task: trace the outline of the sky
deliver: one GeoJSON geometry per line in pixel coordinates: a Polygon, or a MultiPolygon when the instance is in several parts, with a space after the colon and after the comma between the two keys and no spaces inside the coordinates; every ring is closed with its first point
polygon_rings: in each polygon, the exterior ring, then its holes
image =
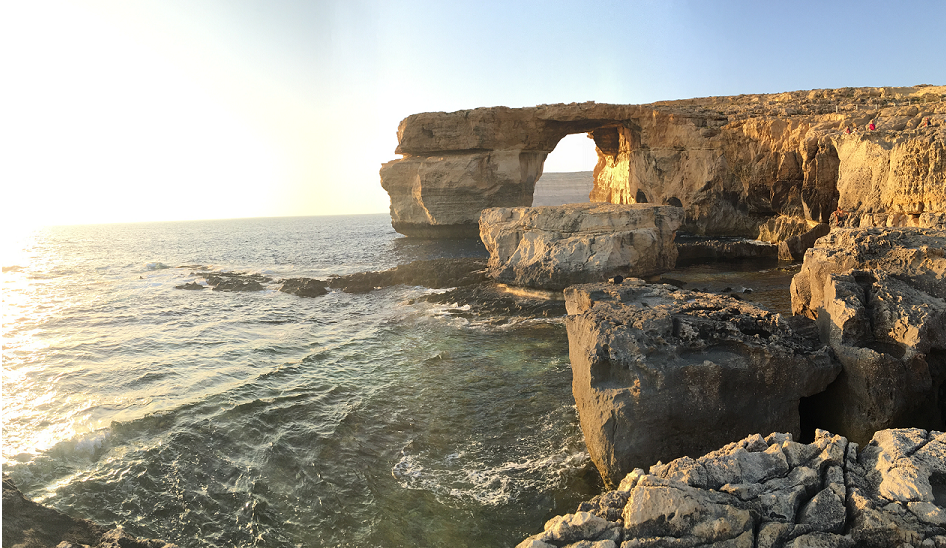
{"type": "MultiPolygon", "coordinates": [[[[590,2],[522,1],[441,2],[277,0],[12,0],[0,4],[0,209],[4,229],[45,224],[74,224],[388,212],[389,199],[378,182],[381,163],[395,159],[397,123],[412,113],[502,105],[516,107],[568,102],[638,103],[695,97],[857,86],[946,84],[946,2],[802,1],[785,2],[659,1],[590,2]]],[[[545,171],[591,171],[595,161],[593,143],[583,135],[565,138],[546,162],[545,171]]]]}

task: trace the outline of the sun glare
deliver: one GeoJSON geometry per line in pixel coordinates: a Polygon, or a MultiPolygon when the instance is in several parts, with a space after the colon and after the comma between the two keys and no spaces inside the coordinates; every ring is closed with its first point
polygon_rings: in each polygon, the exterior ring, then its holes
{"type": "Polygon", "coordinates": [[[14,135],[4,167],[4,229],[22,232],[36,225],[117,222],[225,217],[258,214],[271,199],[265,191],[286,175],[282,157],[266,137],[170,59],[132,36],[134,29],[118,28],[98,14],[64,2],[52,10],[26,2],[15,4],[16,16],[23,22],[14,35],[3,39],[17,51],[11,74],[21,84],[11,91],[16,108],[4,112],[5,129],[14,135]]]}

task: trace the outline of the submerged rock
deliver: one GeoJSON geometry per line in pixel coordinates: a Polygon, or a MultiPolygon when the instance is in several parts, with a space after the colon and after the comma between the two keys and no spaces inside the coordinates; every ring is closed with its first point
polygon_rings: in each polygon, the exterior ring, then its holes
{"type": "Polygon", "coordinates": [[[590,284],[571,287],[565,290],[570,358],[573,372],[573,391],[588,451],[607,485],[614,485],[634,468],[645,463],[700,453],[753,432],[778,430],[800,435],[799,399],[820,392],[836,377],[840,368],[832,359],[827,348],[819,341],[812,321],[802,318],[786,318],[749,303],[722,296],[687,291],[664,285],[649,285],[634,279],[617,284],[590,284]]]}
{"type": "Polygon", "coordinates": [[[496,208],[485,210],[480,218],[480,236],[490,254],[489,273],[497,282],[529,287],[560,290],[572,284],[603,281],[613,276],[649,276],[673,269],[677,253],[673,241],[675,232],[683,220],[683,209],[674,206],[624,205],[586,203],[533,208],[496,208]]]}
{"type": "Polygon", "coordinates": [[[442,258],[444,259],[421,260],[398,266],[385,271],[365,272],[330,278],[327,283],[329,287],[351,293],[365,293],[376,289],[400,284],[420,286],[437,289],[442,288],[465,286],[482,282],[487,279],[485,274],[486,260],[476,258],[442,258]]]}
{"type": "Polygon", "coordinates": [[[71,517],[56,510],[38,504],[26,498],[5,473],[3,479],[2,509],[2,545],[8,548],[78,548],[82,547],[103,548],[176,548],[176,545],[153,539],[139,539],[124,532],[120,527],[110,529],[90,521],[71,517]]]}
{"type": "Polygon", "coordinates": [[[823,341],[830,345],[843,367],[843,372],[825,392],[808,402],[821,415],[823,425],[861,443],[868,441],[876,430],[900,426],[944,428],[946,413],[946,257],[946,230],[914,228],[874,229],[835,229],[806,253],[804,264],[791,283],[793,311],[816,319],[823,341]]]}
{"type": "Polygon", "coordinates": [[[868,445],[859,451],[856,443],[821,429],[812,444],[797,443],[789,433],[773,433],[763,439],[758,433],[697,458],[684,457],[628,473],[614,491],[608,491],[579,506],[576,512],[548,520],[543,532],[525,539],[517,548],[549,546],[593,546],[604,539],[622,547],[751,547],[766,548],[803,547],[885,548],[893,546],[946,546],[946,434],[916,429],[879,431],[868,445]],[[566,529],[563,524],[587,524],[566,529]],[[563,538],[563,528],[571,534],[563,538]]]}
{"type": "Polygon", "coordinates": [[[468,312],[459,311],[455,314],[462,315],[495,316],[495,321],[502,322],[504,318],[510,316],[535,318],[542,317],[558,317],[566,315],[565,302],[561,292],[522,289],[493,283],[483,283],[458,287],[445,292],[426,295],[416,300],[455,306],[462,308],[469,308],[468,312]]]}
{"type": "Polygon", "coordinates": [[[325,281],[311,278],[291,278],[283,280],[279,291],[303,297],[315,297],[324,295],[328,293],[325,281]]]}
{"type": "Polygon", "coordinates": [[[191,282],[176,286],[175,285],[175,289],[190,290],[201,290],[205,288],[204,286],[196,282],[191,282]]]}
{"type": "Polygon", "coordinates": [[[192,272],[191,275],[204,277],[207,283],[214,291],[237,292],[244,292],[261,291],[265,289],[262,283],[269,283],[273,281],[271,278],[261,275],[236,272],[211,272],[203,271],[201,272],[192,272]]]}

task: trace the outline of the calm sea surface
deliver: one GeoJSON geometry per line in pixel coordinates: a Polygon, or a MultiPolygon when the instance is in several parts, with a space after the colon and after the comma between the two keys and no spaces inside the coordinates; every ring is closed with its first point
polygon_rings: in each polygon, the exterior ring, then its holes
{"type": "Polygon", "coordinates": [[[552,515],[567,512],[599,490],[583,443],[571,395],[566,333],[561,319],[511,320],[455,314],[457,308],[409,301],[431,289],[398,286],[359,296],[337,292],[309,300],[269,289],[250,293],[176,290],[174,286],[199,279],[191,274],[196,268],[257,273],[275,277],[317,277],[388,268],[417,259],[486,255],[478,243],[412,241],[395,234],[386,215],[262,219],[43,228],[3,262],[3,469],[30,498],[104,524],[121,524],[133,535],[165,539],[185,546],[511,546],[533,533],[552,515]]]}

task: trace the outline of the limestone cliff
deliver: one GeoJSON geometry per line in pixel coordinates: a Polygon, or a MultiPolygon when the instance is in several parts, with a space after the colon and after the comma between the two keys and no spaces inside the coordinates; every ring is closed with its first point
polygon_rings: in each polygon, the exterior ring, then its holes
{"type": "Polygon", "coordinates": [[[594,139],[598,155],[590,201],[626,204],[642,202],[682,206],[686,211],[684,230],[698,234],[760,236],[775,242],[833,220],[847,226],[944,226],[946,211],[946,86],[920,86],[901,88],[849,88],[667,101],[645,105],[561,104],[522,108],[492,107],[461,111],[414,114],[402,121],[398,129],[400,159],[383,164],[380,181],[391,197],[392,224],[401,233],[418,236],[476,236],[479,213],[487,207],[529,206],[546,156],[566,134],[587,133],[594,139]],[[867,130],[872,121],[877,130],[867,130]]]}

